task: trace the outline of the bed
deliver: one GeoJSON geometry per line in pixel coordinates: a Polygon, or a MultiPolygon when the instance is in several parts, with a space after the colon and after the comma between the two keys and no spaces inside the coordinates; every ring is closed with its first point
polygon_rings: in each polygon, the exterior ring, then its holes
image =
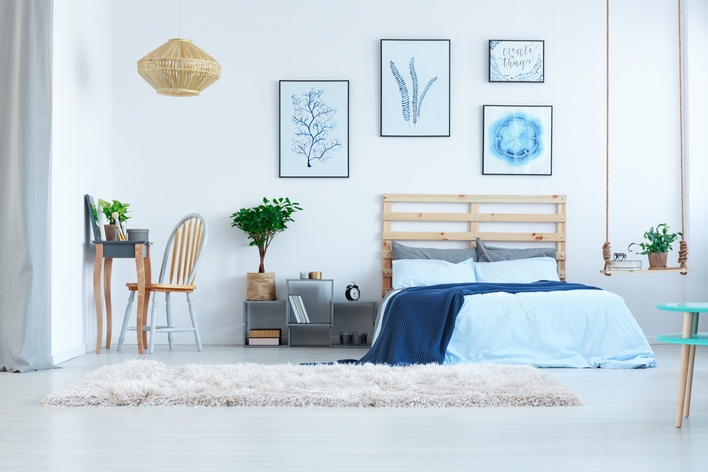
{"type": "Polygon", "coordinates": [[[656,366],[653,351],[621,296],[593,287],[566,282],[566,195],[521,196],[384,194],[383,199],[383,300],[377,319],[372,348],[362,361],[401,364],[433,361],[448,364],[467,362],[489,362],[554,367],[646,368],[656,366]],[[394,357],[391,351],[416,351],[412,358],[394,357]]]}

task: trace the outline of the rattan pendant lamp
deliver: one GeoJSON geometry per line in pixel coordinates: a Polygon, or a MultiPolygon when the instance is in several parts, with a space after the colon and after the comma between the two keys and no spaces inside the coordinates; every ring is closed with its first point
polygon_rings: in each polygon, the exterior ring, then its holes
{"type": "MultiPolygon", "coordinates": [[[[161,95],[182,97],[195,96],[219,79],[221,74],[221,65],[204,51],[195,45],[190,40],[179,37],[167,40],[168,41],[137,61],[138,73],[145,80],[161,95]]],[[[181,23],[181,1],[179,7],[179,23],[181,23]]],[[[178,37],[182,32],[178,30],[178,37]]]]}
{"type": "Polygon", "coordinates": [[[611,245],[609,239],[609,111],[610,102],[609,97],[609,53],[610,49],[609,16],[610,0],[606,0],[606,140],[605,217],[605,225],[606,241],[602,246],[604,266],[600,272],[608,276],[614,273],[624,273],[677,272],[684,275],[692,271],[687,267],[688,253],[688,245],[686,241],[685,216],[685,179],[684,172],[685,168],[684,151],[683,110],[683,80],[682,27],[681,0],[677,0],[678,12],[678,60],[679,92],[679,122],[680,144],[680,182],[681,204],[681,238],[678,259],[679,267],[657,268],[652,268],[648,270],[626,271],[612,271],[611,266],[611,245]]]}

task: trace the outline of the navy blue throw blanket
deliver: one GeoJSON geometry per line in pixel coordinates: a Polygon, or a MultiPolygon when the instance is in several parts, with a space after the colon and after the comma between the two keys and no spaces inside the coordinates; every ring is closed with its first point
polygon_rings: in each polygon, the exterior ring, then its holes
{"type": "Polygon", "coordinates": [[[359,360],[359,364],[368,363],[398,365],[437,363],[441,364],[453,331],[457,315],[464,301],[464,296],[497,292],[507,293],[565,291],[574,290],[602,290],[596,287],[573,283],[546,281],[539,281],[528,284],[498,283],[441,284],[432,286],[408,288],[396,294],[392,295],[387,305],[382,327],[376,341],[368,353],[359,360]]]}

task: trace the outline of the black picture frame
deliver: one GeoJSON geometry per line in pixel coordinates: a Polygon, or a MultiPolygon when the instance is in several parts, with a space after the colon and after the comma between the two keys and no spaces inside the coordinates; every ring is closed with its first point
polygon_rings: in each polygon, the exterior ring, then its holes
{"type": "Polygon", "coordinates": [[[92,195],[85,194],[85,203],[89,225],[92,229],[93,241],[102,241],[101,234],[98,219],[97,209],[94,203],[92,195]]]}
{"type": "Polygon", "coordinates": [[[447,39],[381,39],[380,126],[380,137],[450,137],[450,49],[451,41],[447,39]]]}
{"type": "Polygon", "coordinates": [[[279,80],[279,178],[349,178],[349,80],[279,80]]]}
{"type": "Polygon", "coordinates": [[[553,122],[553,107],[549,105],[483,105],[482,175],[519,175],[552,176],[553,122]]]}
{"type": "Polygon", "coordinates": [[[489,40],[489,82],[514,83],[545,83],[545,40],[489,40]]]}

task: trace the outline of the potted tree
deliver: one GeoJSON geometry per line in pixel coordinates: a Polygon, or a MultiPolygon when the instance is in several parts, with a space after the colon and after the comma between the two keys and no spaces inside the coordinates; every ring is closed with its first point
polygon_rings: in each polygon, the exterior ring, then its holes
{"type": "Polygon", "coordinates": [[[669,227],[665,222],[656,226],[656,230],[653,226],[643,234],[646,242],[636,243],[631,243],[628,247],[629,251],[648,256],[649,264],[649,268],[665,268],[667,260],[668,252],[672,250],[671,244],[675,241],[678,236],[682,236],[682,232],[674,233],[669,233],[669,227]],[[631,250],[632,245],[637,245],[641,248],[641,252],[631,250]]]}
{"type": "Polygon", "coordinates": [[[292,202],[287,198],[277,198],[270,201],[263,197],[263,204],[252,208],[243,208],[230,216],[233,220],[232,227],[236,227],[245,232],[250,240],[249,246],[256,246],[259,252],[260,260],[259,268],[257,273],[247,272],[247,300],[276,300],[275,283],[275,274],[265,272],[264,262],[267,250],[275,236],[286,229],[289,222],[293,222],[292,213],[302,209],[297,202],[292,202]]]}
{"type": "Polygon", "coordinates": [[[104,225],[106,240],[118,240],[118,235],[122,232],[119,228],[120,223],[126,221],[130,218],[127,214],[130,203],[121,203],[120,201],[114,200],[110,203],[102,199],[99,199],[99,204],[108,222],[109,223],[104,225]]]}

